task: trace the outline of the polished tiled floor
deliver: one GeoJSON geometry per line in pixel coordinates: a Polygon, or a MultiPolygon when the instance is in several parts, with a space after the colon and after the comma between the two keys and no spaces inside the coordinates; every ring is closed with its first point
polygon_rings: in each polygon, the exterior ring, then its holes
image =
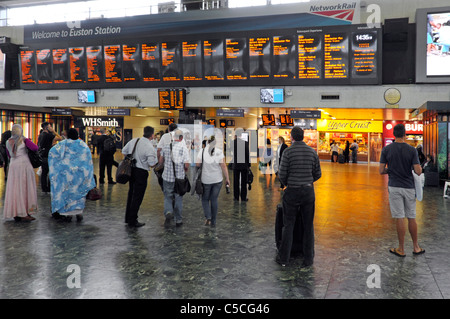
{"type": "MultiPolygon", "coordinates": [[[[101,185],[105,197],[98,202],[88,202],[83,222],[61,223],[50,218],[50,197],[38,191],[40,211],[35,221],[26,223],[4,221],[0,223],[0,298],[159,298],[232,299],[351,298],[450,298],[450,200],[442,198],[442,188],[425,188],[424,202],[418,202],[417,207],[420,245],[427,250],[425,255],[413,256],[410,236],[406,239],[407,258],[398,258],[387,251],[397,244],[395,226],[390,216],[385,176],[379,176],[377,165],[357,164],[342,164],[322,162],[323,177],[316,184],[316,212],[315,219],[316,253],[315,263],[311,268],[301,269],[299,259],[283,269],[275,261],[274,224],[276,204],[280,203],[281,195],[276,177],[259,175],[254,166],[255,180],[247,203],[234,202],[232,195],[221,191],[217,228],[204,227],[201,203],[189,194],[184,199],[184,226],[164,228],[162,195],[152,172],[146,195],[140,211],[140,220],[147,225],[138,229],[129,229],[123,222],[128,185],[101,185]],[[381,280],[374,282],[370,264],[377,265],[381,280]],[[380,288],[370,288],[367,283],[378,282],[380,288]],[[80,287],[71,288],[78,278],[80,287]],[[78,271],[72,272],[70,265],[76,265],[78,271]]],[[[3,199],[5,185],[1,181],[0,190],[3,199]]]]}

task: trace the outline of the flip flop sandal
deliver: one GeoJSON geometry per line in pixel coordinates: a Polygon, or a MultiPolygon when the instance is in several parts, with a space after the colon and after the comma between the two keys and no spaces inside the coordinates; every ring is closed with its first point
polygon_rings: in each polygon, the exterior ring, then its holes
{"type": "Polygon", "coordinates": [[[391,253],[399,257],[405,257],[406,255],[407,254],[402,254],[397,251],[397,248],[392,248],[388,251],[391,253]]]}
{"type": "Polygon", "coordinates": [[[419,255],[425,253],[425,249],[422,249],[418,252],[414,252],[413,250],[413,255],[419,255]]]}

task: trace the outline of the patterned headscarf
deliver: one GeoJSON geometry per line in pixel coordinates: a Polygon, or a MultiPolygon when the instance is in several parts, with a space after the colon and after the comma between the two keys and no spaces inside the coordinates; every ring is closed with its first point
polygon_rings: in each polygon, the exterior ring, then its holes
{"type": "Polygon", "coordinates": [[[11,132],[11,138],[7,141],[9,142],[13,152],[15,154],[18,147],[22,143],[23,137],[23,130],[22,126],[18,124],[14,124],[12,127],[11,132]]]}

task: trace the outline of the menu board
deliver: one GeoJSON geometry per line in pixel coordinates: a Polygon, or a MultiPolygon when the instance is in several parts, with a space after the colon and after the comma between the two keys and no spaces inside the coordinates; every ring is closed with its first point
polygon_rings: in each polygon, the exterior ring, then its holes
{"type": "Polygon", "coordinates": [[[185,107],[186,91],[185,89],[158,89],[159,105],[160,110],[184,110],[185,107]]]}
{"type": "Polygon", "coordinates": [[[65,84],[69,83],[69,79],[68,56],[68,50],[65,48],[59,48],[57,49],[53,49],[53,55],[52,53],[53,61],[53,82],[56,84],[65,84]]]}
{"type": "Polygon", "coordinates": [[[342,32],[343,33],[334,33],[324,34],[324,79],[345,79],[349,77],[349,60],[348,37],[346,33],[342,32]]]}
{"type": "Polygon", "coordinates": [[[249,63],[250,77],[251,79],[264,78],[269,78],[271,69],[271,52],[270,37],[249,37],[249,63]]]}
{"type": "Polygon", "coordinates": [[[104,76],[103,69],[104,69],[103,62],[103,53],[102,46],[90,46],[86,48],[87,72],[87,81],[93,83],[103,81],[104,76]]]}
{"type": "Polygon", "coordinates": [[[322,38],[320,34],[308,33],[298,34],[298,79],[320,79],[322,76],[322,64],[323,60],[322,55],[323,52],[322,47],[322,38]]]}
{"type": "Polygon", "coordinates": [[[118,83],[122,82],[122,64],[121,45],[105,45],[104,48],[105,73],[105,81],[108,83],[118,83]]]}
{"type": "Polygon", "coordinates": [[[181,71],[181,59],[180,44],[177,42],[164,42],[161,44],[162,66],[162,77],[164,81],[180,81],[182,72],[181,71]]]}
{"type": "Polygon", "coordinates": [[[25,49],[20,52],[21,60],[22,84],[25,89],[80,88],[92,89],[101,87],[112,88],[124,83],[124,87],[144,88],[149,87],[244,86],[274,87],[278,86],[315,85],[381,84],[381,29],[369,28],[364,25],[340,25],[309,28],[221,33],[207,33],[185,38],[178,36],[159,37],[150,35],[142,40],[132,39],[122,42],[84,46],[73,45],[66,48],[60,46],[53,49],[49,45],[32,49],[25,49]]]}
{"type": "Polygon", "coordinates": [[[145,82],[157,82],[161,81],[160,64],[160,51],[158,43],[143,43],[141,47],[142,53],[142,80],[145,82]]]}
{"type": "Polygon", "coordinates": [[[37,76],[37,80],[38,84],[50,84],[53,82],[52,69],[52,51],[49,49],[39,49],[41,50],[36,50],[36,56],[37,76]]]}
{"type": "Polygon", "coordinates": [[[235,38],[231,39],[225,39],[226,47],[226,52],[225,69],[226,79],[231,80],[247,80],[248,76],[245,65],[246,65],[246,55],[247,43],[245,38],[235,38]]]}
{"type": "Polygon", "coordinates": [[[285,36],[273,36],[273,77],[276,79],[295,79],[297,66],[296,59],[296,40],[295,36],[291,35],[285,36]]]}
{"type": "Polygon", "coordinates": [[[356,32],[352,33],[351,50],[352,48],[352,75],[351,73],[352,78],[367,78],[376,79],[377,75],[377,33],[373,31],[366,31],[364,32],[356,32]]]}
{"type": "Polygon", "coordinates": [[[21,64],[21,78],[22,84],[35,84],[36,82],[36,60],[35,51],[33,50],[23,50],[20,52],[21,64]]]}
{"type": "Polygon", "coordinates": [[[84,83],[86,76],[86,66],[85,68],[86,63],[85,48],[83,47],[70,47],[69,50],[69,55],[70,77],[70,83],[84,83]]]}
{"type": "Polygon", "coordinates": [[[141,55],[140,48],[139,44],[125,44],[122,46],[123,58],[123,82],[136,82],[141,80],[141,55]]]}
{"type": "Polygon", "coordinates": [[[212,39],[208,40],[204,40],[203,43],[204,70],[204,75],[205,79],[211,81],[224,80],[224,48],[222,39],[212,39]]]}

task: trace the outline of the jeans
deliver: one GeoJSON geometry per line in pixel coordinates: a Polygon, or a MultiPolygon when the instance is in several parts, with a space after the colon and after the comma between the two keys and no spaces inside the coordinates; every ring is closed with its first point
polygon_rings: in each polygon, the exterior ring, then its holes
{"type": "Polygon", "coordinates": [[[206,219],[211,220],[211,225],[216,225],[216,220],[218,209],[218,198],[222,185],[222,181],[217,183],[211,184],[203,184],[202,204],[205,216],[206,219]]]}
{"type": "Polygon", "coordinates": [[[313,186],[294,188],[288,186],[283,196],[282,202],[283,206],[283,222],[282,239],[279,251],[279,257],[282,262],[289,262],[293,239],[295,222],[297,218],[301,218],[303,225],[303,250],[304,260],[312,262],[314,257],[314,228],[313,224],[315,208],[315,195],[313,186]]]}
{"type": "Polygon", "coordinates": [[[136,224],[138,217],[138,213],[139,209],[144,197],[147,186],[147,182],[149,174],[146,170],[133,167],[132,172],[131,178],[129,182],[129,190],[127,200],[126,212],[125,217],[125,222],[131,225],[136,224]]]}
{"type": "Polygon", "coordinates": [[[174,218],[176,223],[181,223],[182,221],[183,198],[183,197],[175,193],[175,182],[169,182],[163,179],[164,197],[164,215],[167,216],[167,213],[171,212],[174,214],[174,218]]]}

